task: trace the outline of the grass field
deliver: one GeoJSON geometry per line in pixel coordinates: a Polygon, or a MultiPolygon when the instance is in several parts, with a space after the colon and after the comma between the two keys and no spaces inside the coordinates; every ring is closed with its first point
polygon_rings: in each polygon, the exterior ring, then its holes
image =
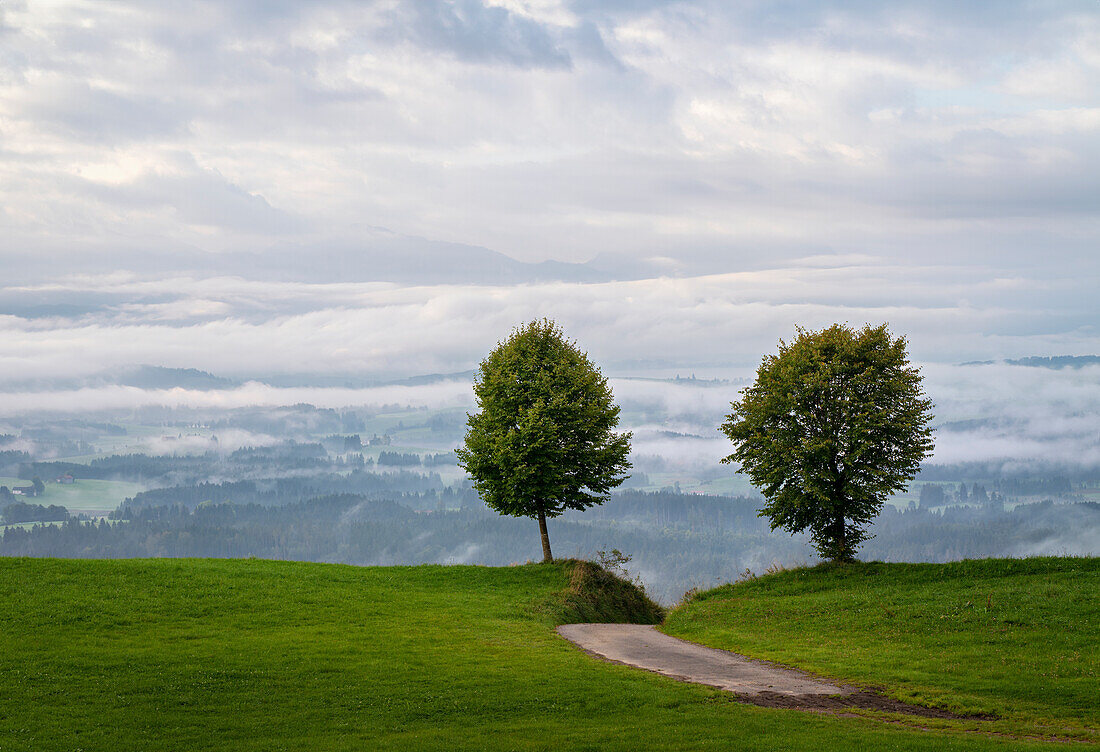
{"type": "Polygon", "coordinates": [[[991,713],[998,717],[981,727],[1013,734],[1056,734],[1100,742],[1100,557],[1014,560],[977,560],[946,564],[858,564],[797,569],[707,591],[670,614],[662,631],[694,641],[792,665],[838,679],[885,688],[891,696],[966,713],[991,713]]]}
{"type": "Polygon", "coordinates": [[[97,560],[0,559],[0,750],[422,750],[638,750],[663,749],[810,750],[966,750],[1052,748],[1051,744],[948,731],[924,731],[874,720],[762,708],[736,703],[726,693],[591,659],[553,634],[555,595],[569,584],[566,564],[513,567],[370,567],[244,560],[97,560]]]}
{"type": "MultiPolygon", "coordinates": [[[[57,505],[66,507],[70,513],[104,513],[114,510],[125,498],[133,496],[147,488],[143,484],[121,481],[78,479],[74,484],[59,484],[50,479],[43,479],[45,484],[45,493],[38,497],[28,498],[18,497],[14,500],[46,506],[57,505]]],[[[0,477],[0,485],[9,486],[29,486],[31,481],[8,477],[0,477]]]]}

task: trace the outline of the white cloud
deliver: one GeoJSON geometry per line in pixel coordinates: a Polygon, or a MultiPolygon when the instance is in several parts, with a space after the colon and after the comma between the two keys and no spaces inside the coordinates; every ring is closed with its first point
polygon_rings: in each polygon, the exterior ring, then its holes
{"type": "Polygon", "coordinates": [[[858,258],[741,273],[586,284],[556,282],[513,286],[440,285],[414,286],[383,283],[312,284],[224,278],[110,276],[63,278],[45,284],[6,288],[4,294],[59,306],[63,312],[54,316],[0,316],[0,371],[5,382],[87,375],[140,363],[200,369],[243,378],[280,373],[333,373],[387,376],[467,370],[517,323],[542,317],[554,318],[600,362],[619,372],[751,366],[798,326],[816,328],[840,321],[856,324],[889,322],[896,333],[908,335],[914,356],[926,360],[957,361],[1046,354],[1100,353],[1089,278],[1038,280],[982,268],[899,267],[860,263],[858,258]],[[65,306],[86,298],[89,302],[75,313],[65,313],[65,306]]]}
{"type": "MultiPolygon", "coordinates": [[[[0,383],[18,384],[25,404],[73,406],[69,396],[30,396],[25,386],[142,363],[202,369],[243,378],[280,373],[399,375],[467,370],[515,324],[540,316],[556,318],[612,373],[698,369],[740,375],[798,326],[889,321],[919,359],[934,362],[1100,351],[1094,292],[1100,280],[1100,89],[1092,85],[1100,65],[1100,12],[1089,3],[853,3],[591,2],[587,0],[154,4],[68,1],[0,5],[0,255],[7,273],[0,287],[0,383]],[[457,243],[486,246],[525,261],[598,259],[574,278],[624,280],[583,284],[532,282],[549,276],[507,267],[507,260],[457,243]],[[422,268],[394,270],[382,262],[407,257],[422,268]]],[[[106,391],[84,394],[91,404],[167,399],[279,401],[250,387],[221,397],[106,391]]],[[[1017,420],[1036,441],[1088,431],[1058,410],[1060,424],[1021,414],[1017,420]]],[[[941,396],[959,415],[989,391],[951,376],[941,396]]],[[[709,396],[656,388],[671,410],[714,411],[709,396]]],[[[997,405],[1068,382],[1027,383],[1014,371],[997,405]]],[[[973,437],[972,449],[1004,441],[996,432],[973,437]]],[[[646,397],[644,386],[624,381],[624,393],[646,397]]]]}
{"type": "MultiPolygon", "coordinates": [[[[175,434],[142,437],[128,444],[125,449],[126,452],[139,452],[151,455],[176,454],[203,454],[210,452],[229,453],[245,447],[254,447],[269,446],[279,443],[283,440],[272,436],[238,429],[220,429],[215,432],[198,433],[187,431],[179,431],[175,434]]],[[[79,408],[65,412],[81,412],[79,408]]]]}
{"type": "MultiPolygon", "coordinates": [[[[127,386],[110,386],[50,391],[37,391],[0,393],[0,415],[26,415],[31,413],[50,412],[74,413],[129,410],[143,407],[158,406],[224,410],[246,407],[277,407],[306,403],[325,408],[400,405],[419,407],[465,407],[473,404],[471,386],[468,382],[447,381],[420,387],[395,385],[363,389],[306,387],[294,388],[280,388],[253,382],[231,389],[216,390],[170,389],[145,389],[127,386]]],[[[228,433],[227,439],[233,447],[268,444],[261,435],[228,433]]],[[[200,443],[209,440],[203,437],[193,439],[200,443]]]]}
{"type": "Polygon", "coordinates": [[[8,3],[0,17],[0,130],[0,225],[17,251],[51,247],[62,264],[74,245],[139,242],[205,250],[259,250],[294,231],[318,243],[355,239],[358,225],[386,226],[405,234],[485,245],[519,258],[585,260],[605,251],[674,258],[703,245],[758,258],[772,242],[822,243],[838,250],[899,257],[882,240],[903,235],[917,245],[992,259],[1021,253],[981,251],[987,221],[1031,204],[1035,242],[1059,248],[1068,232],[1096,242],[1096,225],[1063,218],[1067,206],[1079,214],[1082,194],[1095,206],[1100,160],[1095,135],[1098,12],[1075,2],[962,7],[908,3],[887,7],[821,2],[775,11],[764,5],[705,2],[621,4],[534,0],[270,4],[8,3]],[[945,222],[964,204],[968,221],[945,222]]]}

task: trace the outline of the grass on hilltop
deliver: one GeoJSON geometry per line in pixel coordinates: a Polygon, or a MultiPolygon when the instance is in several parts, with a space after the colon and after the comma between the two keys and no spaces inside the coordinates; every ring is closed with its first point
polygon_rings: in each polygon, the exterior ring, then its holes
{"type": "MultiPolygon", "coordinates": [[[[575,617],[603,585],[576,574],[576,562],[496,568],[464,566],[372,567],[248,560],[110,560],[0,559],[0,752],[66,750],[386,750],[656,750],[660,749],[817,750],[842,749],[941,750],[1031,749],[1050,745],[975,734],[930,732],[872,720],[756,707],[737,703],[728,693],[593,659],[552,632],[557,620],[575,617]]],[[[691,607],[721,603],[718,594],[691,607]]]]}
{"type": "Polygon", "coordinates": [[[783,571],[700,593],[672,612],[662,629],[669,634],[793,666],[844,681],[880,687],[895,698],[964,713],[993,715],[996,720],[980,723],[980,728],[1014,734],[1057,735],[1100,741],[1100,558],[977,559],[948,564],[898,564],[866,563],[827,565],[783,571]]]}

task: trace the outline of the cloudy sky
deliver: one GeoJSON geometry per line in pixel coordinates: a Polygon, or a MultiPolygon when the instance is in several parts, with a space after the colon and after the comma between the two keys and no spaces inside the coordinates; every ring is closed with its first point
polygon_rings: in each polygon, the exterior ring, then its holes
{"type": "Polygon", "coordinates": [[[515,322],[550,315],[611,371],[719,374],[753,364],[796,326],[889,321],[922,363],[1100,352],[1100,8],[1094,0],[1015,2],[675,2],[612,0],[113,2],[2,0],[0,9],[0,374],[21,383],[141,363],[198,368],[233,376],[312,372],[393,375],[468,370],[515,322]]]}

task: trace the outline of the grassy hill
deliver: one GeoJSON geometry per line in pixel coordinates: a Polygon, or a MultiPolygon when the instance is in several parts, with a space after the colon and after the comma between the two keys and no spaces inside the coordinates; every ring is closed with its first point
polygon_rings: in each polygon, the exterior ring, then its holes
{"type": "Polygon", "coordinates": [[[1058,735],[1100,742],[1100,558],[973,559],[949,564],[882,564],[825,565],[776,573],[704,592],[671,613],[662,631],[687,639],[795,666],[833,678],[882,688],[896,698],[964,713],[996,716],[982,723],[952,722],[944,725],[1023,735],[1058,735]]]}
{"type": "MultiPolygon", "coordinates": [[[[555,635],[551,628],[562,619],[626,613],[652,617],[631,595],[568,563],[506,567],[369,567],[248,560],[92,560],[0,559],[0,751],[29,750],[446,750],[833,749],[964,750],[1051,748],[1052,744],[955,731],[927,731],[873,719],[778,710],[739,704],[724,693],[592,659],[555,635]],[[602,589],[602,606],[590,596],[602,589]]],[[[786,576],[712,593],[673,615],[674,631],[689,632],[708,610],[737,627],[735,641],[748,640],[752,620],[738,620],[732,607],[750,591],[777,614],[787,612],[773,584],[798,590],[799,577],[786,576]]],[[[1057,589],[1079,580],[1078,598],[1095,592],[1096,563],[1071,571],[1068,563],[1036,577],[1037,599],[1063,604],[1057,589]]],[[[1031,625],[1038,652],[1094,605],[1066,612],[1045,633],[1039,621],[1031,625]]],[[[808,610],[799,634],[819,641],[833,623],[808,610]]],[[[1093,722],[1064,699],[1050,709],[1077,727],[1093,722]]],[[[756,623],[758,641],[782,632],[782,618],[756,623]]],[[[883,602],[901,618],[910,619],[901,592],[883,602]]],[[[1080,662],[1095,667],[1095,648],[1082,643],[1080,662]]],[[[882,659],[864,670],[875,677],[893,664],[882,659]]],[[[762,642],[747,645],[764,652],[779,648],[762,642]]],[[[790,600],[813,596],[812,583],[790,600]]],[[[1004,698],[995,694],[988,704],[999,707],[1004,698]]]]}

